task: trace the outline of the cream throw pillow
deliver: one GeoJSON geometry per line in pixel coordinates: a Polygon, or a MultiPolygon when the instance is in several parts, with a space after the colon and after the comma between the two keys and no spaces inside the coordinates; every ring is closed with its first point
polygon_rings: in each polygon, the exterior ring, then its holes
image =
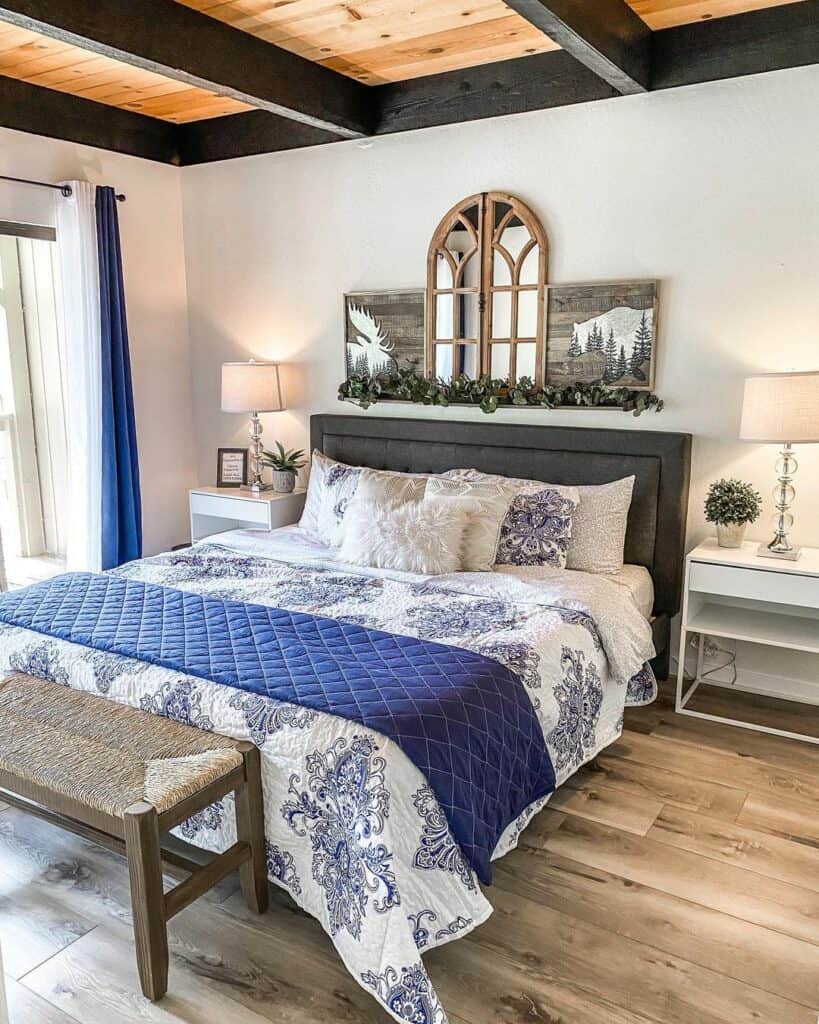
{"type": "Polygon", "coordinates": [[[388,472],[363,468],[360,475],[355,497],[356,503],[365,502],[384,507],[390,506],[394,507],[409,503],[418,502],[423,499],[427,484],[428,476],[388,472]]]}
{"type": "Polygon", "coordinates": [[[502,525],[516,492],[500,478],[483,478],[479,480],[455,480],[442,477],[433,477],[428,481],[423,504],[432,506],[455,504],[469,513],[469,523],[464,545],[462,569],[469,571],[490,571],[495,563],[502,525]]]}
{"type": "Polygon", "coordinates": [[[392,507],[356,501],[349,508],[346,515],[344,532],[338,556],[341,561],[360,566],[368,566],[434,576],[460,570],[465,533],[470,521],[466,508],[455,503],[440,503],[412,502],[392,507]]]}

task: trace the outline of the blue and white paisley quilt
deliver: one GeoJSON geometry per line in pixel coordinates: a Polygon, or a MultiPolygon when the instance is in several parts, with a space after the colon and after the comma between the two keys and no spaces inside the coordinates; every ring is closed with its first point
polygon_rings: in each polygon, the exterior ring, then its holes
{"type": "Polygon", "coordinates": [[[378,630],[333,618],[199,594],[106,573],[65,574],[0,596],[0,623],[24,627],[40,634],[229,686],[259,697],[335,715],[367,727],[397,744],[426,779],[467,862],[485,884],[491,883],[491,856],[505,828],[538,799],[554,791],[554,772],[534,708],[520,677],[500,661],[463,648],[378,630]]]}
{"type": "MultiPolygon", "coordinates": [[[[424,1024],[445,1024],[447,1018],[421,962],[420,952],[467,933],[492,911],[428,781],[396,743],[361,723],[214,682],[170,668],[44,636],[21,627],[1,625],[0,669],[27,672],[203,728],[254,741],[261,751],[269,876],[325,926],[350,972],[396,1020],[424,1024]]],[[[653,700],[654,680],[644,664],[653,654],[650,627],[623,592],[605,579],[553,569],[527,581],[499,572],[429,578],[344,566],[305,551],[296,531],[280,531],[277,545],[265,544],[267,558],[211,544],[132,563],[116,571],[117,576],[202,595],[290,610],[468,650],[506,666],[526,687],[559,784],[620,734],[624,705],[653,700]]],[[[183,838],[208,849],[221,850],[235,840],[232,808],[228,797],[179,827],[183,838]]],[[[493,851],[496,858],[509,850],[545,798],[536,801],[510,825],[493,851]]],[[[259,547],[238,536],[234,548],[259,547]]]]}

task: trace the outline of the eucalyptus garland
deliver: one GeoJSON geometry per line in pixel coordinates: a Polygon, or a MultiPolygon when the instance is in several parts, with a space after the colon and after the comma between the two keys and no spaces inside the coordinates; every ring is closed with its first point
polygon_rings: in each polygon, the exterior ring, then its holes
{"type": "Polygon", "coordinates": [[[426,405],[447,406],[453,404],[478,406],[485,414],[493,413],[500,407],[537,407],[550,409],[577,407],[617,408],[637,416],[647,410],[662,411],[664,402],[651,392],[607,386],[601,383],[590,384],[579,382],[563,387],[547,386],[536,387],[531,377],[521,377],[512,387],[508,382],[485,375],[474,379],[463,375],[449,381],[420,378],[413,369],[405,369],[389,375],[352,375],[339,386],[339,400],[353,400],[365,409],[379,401],[407,401],[426,405]]]}

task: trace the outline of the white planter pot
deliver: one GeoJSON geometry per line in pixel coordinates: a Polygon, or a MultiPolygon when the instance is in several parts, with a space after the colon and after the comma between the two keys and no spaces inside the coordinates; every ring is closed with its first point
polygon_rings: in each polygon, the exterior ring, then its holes
{"type": "Polygon", "coordinates": [[[296,475],[291,471],[272,470],[272,482],[273,490],[279,493],[290,493],[295,489],[296,475]]]}
{"type": "Polygon", "coordinates": [[[717,524],[717,538],[719,546],[727,548],[738,548],[742,546],[747,524],[727,523],[729,524],[717,524]]]}

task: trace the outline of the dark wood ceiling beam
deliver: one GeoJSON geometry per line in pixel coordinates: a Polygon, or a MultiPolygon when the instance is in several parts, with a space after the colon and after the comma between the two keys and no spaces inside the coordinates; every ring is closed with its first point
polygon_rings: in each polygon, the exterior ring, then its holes
{"type": "Polygon", "coordinates": [[[506,0],[507,5],[547,35],[563,49],[621,94],[633,94],[647,91],[651,74],[651,52],[652,32],[624,0],[506,0]]]}
{"type": "Polygon", "coordinates": [[[335,134],[289,120],[267,112],[257,110],[188,123],[178,127],[178,149],[182,166],[205,163],[244,156],[263,154],[345,141],[335,134]]]}
{"type": "Polygon", "coordinates": [[[375,87],[380,113],[376,134],[385,134],[580,103],[617,96],[617,91],[599,78],[565,51],[556,51],[375,87]]]}
{"type": "Polygon", "coordinates": [[[160,120],[6,77],[0,75],[0,127],[8,128],[166,163],[180,164],[176,126],[160,120]]]}
{"type": "MultiPolygon", "coordinates": [[[[617,92],[566,53],[553,51],[543,54],[371,88],[381,113],[376,134],[386,134],[584,102],[617,96],[617,92]]],[[[341,140],[312,127],[298,125],[262,111],[252,111],[190,123],[179,127],[179,151],[183,165],[318,145],[341,140]]]]}
{"type": "Polygon", "coordinates": [[[0,0],[0,19],[7,22],[168,77],[227,96],[295,121],[351,138],[370,134],[375,114],[367,86],[170,0],[0,0]]]}
{"type": "Polygon", "coordinates": [[[662,30],[654,33],[654,67],[651,84],[653,89],[664,89],[819,63],[819,0],[802,0],[793,3],[662,30]]]}

